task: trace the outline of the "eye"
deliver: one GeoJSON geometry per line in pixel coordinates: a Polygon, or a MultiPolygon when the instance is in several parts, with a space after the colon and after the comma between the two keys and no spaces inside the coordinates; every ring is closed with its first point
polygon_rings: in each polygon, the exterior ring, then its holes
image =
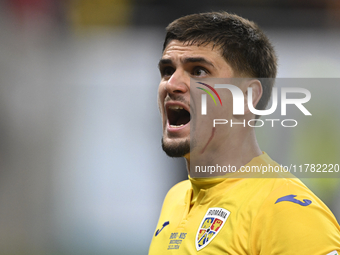
{"type": "Polygon", "coordinates": [[[198,67],[194,68],[192,75],[200,77],[208,75],[209,73],[205,68],[201,67],[198,67]]]}
{"type": "Polygon", "coordinates": [[[163,77],[169,77],[173,74],[175,70],[174,68],[170,66],[165,66],[167,67],[164,67],[160,70],[162,78],[163,77]]]}

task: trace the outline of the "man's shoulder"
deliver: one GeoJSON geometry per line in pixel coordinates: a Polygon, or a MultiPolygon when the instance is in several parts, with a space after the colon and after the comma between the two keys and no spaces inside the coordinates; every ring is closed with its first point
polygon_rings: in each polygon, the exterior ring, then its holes
{"type": "MultiPolygon", "coordinates": [[[[262,171],[257,177],[261,176],[266,177],[258,182],[258,190],[259,194],[262,193],[263,202],[262,207],[266,205],[272,206],[282,202],[290,202],[294,204],[303,204],[304,206],[308,206],[302,201],[307,200],[314,201],[313,204],[318,206],[323,207],[328,209],[324,204],[302,181],[292,174],[285,168],[272,159],[266,153],[262,153],[264,154],[258,157],[253,161],[255,165],[260,165],[263,167],[267,166],[266,171],[269,171],[265,175],[262,171]],[[301,203],[297,202],[301,200],[301,203]]],[[[276,208],[277,206],[272,207],[276,208]]]]}
{"type": "Polygon", "coordinates": [[[178,205],[181,205],[185,203],[186,196],[191,195],[191,184],[189,180],[184,180],[174,185],[168,192],[163,202],[163,207],[162,211],[166,211],[178,205]]]}
{"type": "Polygon", "coordinates": [[[271,190],[262,205],[259,214],[263,214],[263,217],[267,218],[270,217],[276,221],[280,221],[283,222],[287,220],[291,222],[296,220],[307,219],[311,222],[322,220],[330,221],[338,225],[332,213],[326,205],[306,186],[298,179],[294,178],[281,178],[276,180],[275,188],[271,190]]]}
{"type": "Polygon", "coordinates": [[[277,175],[276,178],[266,178],[255,180],[250,180],[249,184],[253,183],[254,185],[252,193],[252,198],[258,200],[259,211],[261,211],[268,216],[270,212],[274,214],[283,212],[282,210],[286,212],[302,213],[303,214],[308,213],[311,211],[317,212],[321,210],[328,214],[332,215],[332,214],[326,205],[299,179],[288,173],[287,175],[277,175]],[[308,210],[311,208],[315,210],[308,210]],[[307,210],[303,209],[308,207],[307,210]]]}
{"type": "Polygon", "coordinates": [[[340,247],[340,228],[333,214],[328,208],[316,195],[297,179],[283,179],[278,180],[276,188],[272,190],[260,206],[252,225],[252,236],[253,240],[269,240],[261,245],[261,251],[269,252],[273,249],[295,249],[312,252],[313,247],[324,247],[326,254],[330,251],[340,247]],[[284,239],[286,244],[281,241],[284,239]]]}
{"type": "Polygon", "coordinates": [[[268,193],[263,202],[262,207],[266,205],[275,207],[276,204],[283,202],[290,202],[294,204],[302,205],[303,206],[307,206],[312,203],[312,202],[303,202],[306,201],[313,201],[313,204],[318,206],[327,208],[321,200],[306,186],[297,178],[279,178],[275,179],[271,179],[267,181],[267,185],[263,185],[264,190],[268,186],[272,187],[267,191],[268,193]]]}
{"type": "Polygon", "coordinates": [[[166,202],[172,203],[175,201],[181,200],[185,200],[184,199],[187,193],[191,188],[191,184],[189,180],[185,180],[176,184],[168,191],[164,201],[164,203],[168,203],[166,202]]]}
{"type": "Polygon", "coordinates": [[[168,192],[166,197],[179,196],[183,196],[185,195],[187,191],[191,189],[191,184],[189,180],[184,180],[174,185],[168,192]]]}

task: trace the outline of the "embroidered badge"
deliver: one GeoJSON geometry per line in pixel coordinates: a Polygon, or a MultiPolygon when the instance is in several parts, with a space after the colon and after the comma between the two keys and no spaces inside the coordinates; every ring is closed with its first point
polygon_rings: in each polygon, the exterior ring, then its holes
{"type": "Polygon", "coordinates": [[[335,250],[331,252],[326,255],[338,255],[337,251],[335,250]]]}
{"type": "Polygon", "coordinates": [[[230,214],[231,213],[227,210],[222,208],[218,208],[217,207],[213,208],[209,208],[202,221],[198,229],[196,236],[195,243],[197,251],[201,250],[211,242],[222,228],[230,214]]]}

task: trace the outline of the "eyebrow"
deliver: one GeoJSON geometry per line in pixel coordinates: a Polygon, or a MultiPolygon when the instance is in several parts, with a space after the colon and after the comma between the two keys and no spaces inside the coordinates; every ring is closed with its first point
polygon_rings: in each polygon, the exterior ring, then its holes
{"type": "Polygon", "coordinates": [[[172,60],[170,59],[160,59],[159,63],[158,64],[159,69],[162,65],[171,65],[172,64],[172,60]]]}
{"type": "MultiPolygon", "coordinates": [[[[183,64],[192,63],[199,63],[208,65],[213,67],[214,69],[215,67],[212,62],[209,61],[202,57],[188,57],[190,58],[185,58],[182,62],[183,64]]],[[[173,64],[172,60],[170,59],[161,59],[159,62],[158,67],[161,67],[161,65],[169,65],[173,64]]]]}
{"type": "Polygon", "coordinates": [[[214,67],[213,63],[209,61],[202,57],[193,57],[189,58],[185,58],[183,62],[184,64],[189,63],[200,63],[212,66],[213,67],[214,67]]]}

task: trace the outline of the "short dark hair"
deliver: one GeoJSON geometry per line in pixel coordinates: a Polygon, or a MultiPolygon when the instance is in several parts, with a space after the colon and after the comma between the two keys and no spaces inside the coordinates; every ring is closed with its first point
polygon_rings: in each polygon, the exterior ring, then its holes
{"type": "Polygon", "coordinates": [[[266,36],[257,25],[253,22],[234,14],[230,14],[226,12],[211,12],[207,13],[194,14],[182,17],[170,23],[166,29],[166,35],[163,47],[163,51],[172,40],[177,40],[182,42],[186,42],[190,45],[207,45],[212,42],[214,48],[218,46],[225,61],[231,66],[235,73],[241,77],[262,78],[274,78],[272,79],[265,79],[261,81],[263,88],[263,95],[255,108],[261,110],[265,109],[270,98],[273,85],[277,70],[277,58],[273,47],[266,36]]]}

